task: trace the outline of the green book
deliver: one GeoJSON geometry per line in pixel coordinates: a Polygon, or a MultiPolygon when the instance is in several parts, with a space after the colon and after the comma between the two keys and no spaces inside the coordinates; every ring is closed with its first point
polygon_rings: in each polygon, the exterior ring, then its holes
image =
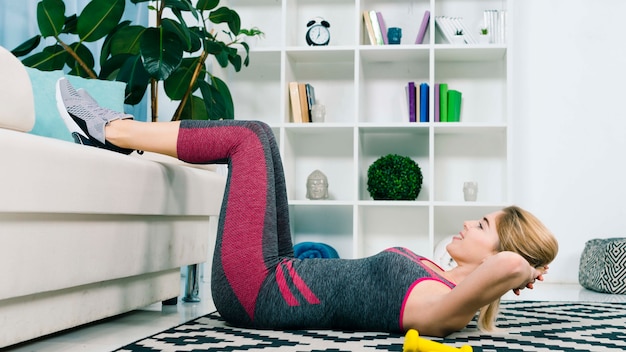
{"type": "Polygon", "coordinates": [[[446,83],[440,83],[439,86],[440,91],[439,94],[440,103],[439,110],[440,118],[440,122],[448,122],[448,84],[446,83]]]}
{"type": "Polygon", "coordinates": [[[459,122],[460,120],[462,93],[456,90],[448,90],[447,105],[448,122],[459,122]]]}

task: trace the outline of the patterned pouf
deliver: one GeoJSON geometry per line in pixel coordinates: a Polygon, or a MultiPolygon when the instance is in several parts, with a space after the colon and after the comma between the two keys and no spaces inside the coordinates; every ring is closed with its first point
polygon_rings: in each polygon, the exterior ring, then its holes
{"type": "Polygon", "coordinates": [[[585,247],[580,260],[579,277],[579,281],[582,286],[591,290],[604,293],[621,294],[626,294],[626,238],[609,238],[607,239],[593,239],[586,242],[585,247]]]}

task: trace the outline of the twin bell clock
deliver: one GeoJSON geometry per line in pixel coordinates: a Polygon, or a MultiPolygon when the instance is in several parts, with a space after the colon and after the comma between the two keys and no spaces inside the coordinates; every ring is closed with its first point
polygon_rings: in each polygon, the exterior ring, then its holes
{"type": "Polygon", "coordinates": [[[306,41],[309,46],[324,46],[329,44],[330,39],[329,22],[320,17],[316,17],[316,18],[307,22],[308,29],[306,33],[306,41]]]}

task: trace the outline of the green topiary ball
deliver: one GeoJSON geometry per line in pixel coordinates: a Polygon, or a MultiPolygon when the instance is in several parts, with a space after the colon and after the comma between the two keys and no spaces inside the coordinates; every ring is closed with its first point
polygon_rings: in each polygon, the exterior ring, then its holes
{"type": "Polygon", "coordinates": [[[418,196],[421,189],[423,178],[421,170],[418,164],[410,158],[394,154],[389,154],[378,159],[369,166],[368,173],[367,189],[373,199],[378,200],[415,200],[418,196]]]}

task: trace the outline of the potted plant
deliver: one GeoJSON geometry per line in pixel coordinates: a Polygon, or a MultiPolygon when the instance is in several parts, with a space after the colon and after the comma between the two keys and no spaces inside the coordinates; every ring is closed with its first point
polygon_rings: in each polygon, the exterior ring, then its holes
{"type": "Polygon", "coordinates": [[[150,2],[149,9],[154,12],[156,19],[154,27],[146,27],[121,20],[125,7],[126,0],[91,0],[80,14],[65,15],[65,3],[61,0],[41,0],[37,6],[37,20],[40,33],[22,44],[12,51],[18,57],[25,56],[37,49],[43,38],[53,38],[54,42],[22,60],[25,65],[45,71],[60,70],[69,67],[69,74],[93,78],[126,82],[125,103],[135,105],[141,101],[149,86],[151,93],[151,112],[152,122],[158,119],[158,86],[161,81],[168,98],[180,102],[172,120],[187,119],[234,119],[234,105],[227,84],[207,69],[207,62],[211,57],[223,68],[231,66],[237,72],[249,64],[249,45],[242,39],[248,36],[259,36],[263,34],[258,28],[242,29],[240,17],[237,12],[225,6],[219,7],[220,0],[198,0],[194,6],[190,0],[130,0],[135,4],[150,2]],[[101,40],[100,73],[95,71],[95,57],[84,44],[101,40]],[[194,23],[189,23],[189,18],[193,18],[194,23]]]}
{"type": "Polygon", "coordinates": [[[464,44],[465,42],[464,34],[462,29],[456,29],[454,33],[453,40],[453,44],[464,44]]]}
{"type": "Polygon", "coordinates": [[[484,27],[483,26],[480,30],[479,41],[480,44],[486,44],[490,43],[490,38],[488,30],[488,28],[484,27]]]}
{"type": "Polygon", "coordinates": [[[371,196],[375,200],[415,200],[418,196],[421,190],[423,178],[421,170],[418,164],[409,157],[393,154],[389,154],[377,159],[368,169],[367,189],[371,196]]]}

